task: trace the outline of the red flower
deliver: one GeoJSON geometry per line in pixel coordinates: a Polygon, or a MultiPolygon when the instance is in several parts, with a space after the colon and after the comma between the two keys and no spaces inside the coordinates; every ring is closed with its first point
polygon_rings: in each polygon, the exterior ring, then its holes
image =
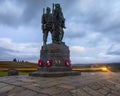
{"type": "Polygon", "coordinates": [[[48,67],[52,66],[52,60],[47,60],[46,65],[46,67],[48,67]]]}
{"type": "Polygon", "coordinates": [[[71,65],[70,60],[65,60],[65,66],[70,67],[71,65]]]}
{"type": "Polygon", "coordinates": [[[43,61],[42,60],[38,60],[38,66],[41,67],[43,66],[43,61]]]}

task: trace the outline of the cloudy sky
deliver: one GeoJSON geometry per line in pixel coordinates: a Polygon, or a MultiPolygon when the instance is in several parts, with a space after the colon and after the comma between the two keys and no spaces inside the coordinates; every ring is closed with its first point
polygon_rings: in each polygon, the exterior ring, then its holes
{"type": "MultiPolygon", "coordinates": [[[[101,63],[112,62],[120,62],[120,8],[120,0],[0,0],[0,61],[11,60],[14,58],[21,60],[29,61],[33,62],[37,62],[39,58],[39,54],[42,44],[42,38],[43,36],[41,28],[41,20],[42,10],[48,6],[52,8],[52,3],[60,3],[63,11],[64,16],[66,20],[66,26],[65,33],[63,41],[69,46],[71,54],[71,60],[73,64],[76,63],[96,63],[103,62],[101,63]]],[[[51,43],[51,38],[50,33],[48,39],[49,43],[51,43]]]]}

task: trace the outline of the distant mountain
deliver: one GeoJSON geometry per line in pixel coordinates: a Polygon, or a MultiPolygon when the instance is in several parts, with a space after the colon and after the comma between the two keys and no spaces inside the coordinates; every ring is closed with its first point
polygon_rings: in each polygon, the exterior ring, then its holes
{"type": "Polygon", "coordinates": [[[120,63],[109,63],[111,64],[107,64],[107,66],[110,70],[114,71],[118,71],[119,70],[120,72],[120,63]]]}
{"type": "Polygon", "coordinates": [[[76,67],[85,68],[92,68],[90,67],[95,68],[105,67],[105,66],[112,71],[120,71],[120,63],[98,63],[94,64],[73,64],[72,67],[76,67]]]}
{"type": "Polygon", "coordinates": [[[109,65],[120,64],[120,63],[97,63],[91,64],[93,63],[85,64],[81,64],[77,63],[79,64],[72,64],[72,66],[87,66],[96,65],[100,65],[98,66],[103,65],[109,65]]]}
{"type": "Polygon", "coordinates": [[[91,64],[72,64],[72,67],[83,67],[87,68],[91,67],[91,64]]]}

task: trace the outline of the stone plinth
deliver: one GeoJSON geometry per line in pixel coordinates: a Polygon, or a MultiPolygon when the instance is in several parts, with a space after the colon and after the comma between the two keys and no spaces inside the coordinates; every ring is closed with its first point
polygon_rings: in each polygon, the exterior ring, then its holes
{"type": "Polygon", "coordinates": [[[40,59],[42,62],[41,64],[43,65],[38,67],[38,71],[31,73],[29,74],[32,76],[45,76],[49,77],[50,75],[50,77],[57,76],[65,76],[74,75],[78,75],[81,73],[77,71],[72,71],[71,64],[70,64],[70,54],[69,47],[64,44],[49,44],[41,47],[40,55],[40,59]],[[49,66],[46,66],[47,61],[51,60],[49,61],[51,61],[51,66],[47,67],[49,66]],[[66,63],[67,61],[69,61],[67,64],[69,65],[66,65],[66,63]]]}
{"type": "Polygon", "coordinates": [[[70,60],[70,54],[69,47],[65,45],[61,44],[48,44],[50,45],[42,46],[42,48],[40,54],[40,59],[43,60],[44,64],[48,61],[46,60],[52,60],[52,62],[53,64],[51,65],[56,66],[64,66],[65,65],[64,62],[66,60],[70,60]]]}

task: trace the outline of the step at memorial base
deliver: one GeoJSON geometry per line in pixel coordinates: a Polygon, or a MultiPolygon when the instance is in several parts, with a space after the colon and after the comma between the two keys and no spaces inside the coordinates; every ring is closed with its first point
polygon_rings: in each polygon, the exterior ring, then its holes
{"type": "Polygon", "coordinates": [[[56,77],[69,76],[74,76],[82,74],[78,71],[60,71],[54,72],[40,71],[35,71],[37,72],[33,72],[28,75],[30,76],[43,77],[56,77]]]}

